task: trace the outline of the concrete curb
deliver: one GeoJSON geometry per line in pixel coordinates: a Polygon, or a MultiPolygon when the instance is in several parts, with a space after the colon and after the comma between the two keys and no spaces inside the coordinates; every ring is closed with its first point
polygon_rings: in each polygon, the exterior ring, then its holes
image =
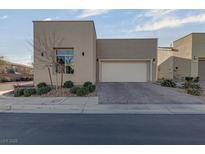
{"type": "Polygon", "coordinates": [[[182,105],[174,105],[172,104],[164,106],[163,104],[161,105],[150,105],[152,106],[146,105],[116,105],[104,105],[94,104],[96,105],[90,104],[85,104],[87,103],[83,104],[78,104],[72,105],[74,104],[66,105],[59,105],[61,104],[53,105],[20,105],[15,104],[7,105],[1,105],[0,108],[0,112],[11,112],[16,113],[14,112],[27,113],[68,113],[77,114],[205,114],[205,105],[188,105],[190,106],[182,105]]]}
{"type": "Polygon", "coordinates": [[[58,97],[56,98],[4,98],[0,99],[0,112],[11,112],[16,113],[14,112],[23,113],[57,113],[88,114],[205,114],[205,104],[98,104],[98,97],[72,97],[68,98],[64,97],[58,97]]]}

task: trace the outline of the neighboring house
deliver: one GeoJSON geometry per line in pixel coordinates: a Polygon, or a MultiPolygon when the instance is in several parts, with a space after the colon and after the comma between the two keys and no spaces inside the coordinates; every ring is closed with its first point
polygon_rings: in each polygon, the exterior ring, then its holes
{"type": "Polygon", "coordinates": [[[195,77],[199,76],[201,80],[205,80],[205,33],[192,33],[179,39],[173,42],[173,47],[171,48],[158,48],[158,78],[161,78],[182,79],[187,76],[195,77]]]}
{"type": "Polygon", "coordinates": [[[52,70],[51,75],[54,84],[60,81],[60,75],[56,80],[56,74],[60,74],[59,68],[52,64],[58,61],[63,62],[63,76],[64,80],[71,80],[76,84],[82,84],[86,81],[97,82],[142,82],[155,81],[157,77],[157,38],[143,39],[97,39],[94,22],[92,21],[34,21],[34,85],[43,82],[50,84],[49,79],[48,67],[52,70]]]}
{"type": "Polygon", "coordinates": [[[174,49],[171,47],[158,47],[158,58],[157,62],[158,68],[158,79],[163,79],[161,78],[169,79],[173,79],[173,74],[174,62],[173,58],[174,60],[174,49]]]}
{"type": "Polygon", "coordinates": [[[31,78],[29,79],[33,78],[33,68],[29,66],[21,64],[13,63],[8,61],[3,58],[0,58],[0,80],[5,79],[9,80],[7,81],[11,81],[20,80],[22,78],[31,78]]]}

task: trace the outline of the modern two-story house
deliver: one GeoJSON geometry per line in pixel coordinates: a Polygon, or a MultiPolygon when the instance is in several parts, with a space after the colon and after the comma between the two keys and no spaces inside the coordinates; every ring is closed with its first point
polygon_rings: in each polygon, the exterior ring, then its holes
{"type": "Polygon", "coordinates": [[[200,80],[205,80],[205,33],[192,33],[176,40],[172,43],[172,47],[159,47],[158,50],[158,78],[183,79],[187,76],[196,77],[200,76],[200,80]]]}
{"type": "Polygon", "coordinates": [[[76,84],[82,84],[86,81],[90,81],[94,83],[99,82],[142,82],[155,81],[157,78],[157,38],[137,39],[123,39],[119,38],[113,39],[98,39],[96,33],[95,26],[93,21],[34,21],[34,84],[37,84],[41,82],[45,82],[49,84],[49,76],[53,77],[53,84],[57,83],[60,77],[56,78],[56,73],[60,73],[59,68],[55,64],[59,62],[63,62],[63,71],[63,76],[64,80],[71,80],[76,84]],[[47,72],[50,67],[50,76],[47,72]]]}

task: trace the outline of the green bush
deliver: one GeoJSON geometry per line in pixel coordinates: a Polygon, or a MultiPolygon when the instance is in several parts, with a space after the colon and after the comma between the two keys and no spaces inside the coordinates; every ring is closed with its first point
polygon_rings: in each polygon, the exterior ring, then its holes
{"type": "Polygon", "coordinates": [[[185,80],[189,82],[189,81],[193,81],[193,77],[191,77],[187,76],[186,78],[185,76],[185,80]]]}
{"type": "Polygon", "coordinates": [[[42,87],[37,89],[37,94],[40,95],[48,93],[51,89],[51,88],[47,86],[48,87],[42,87]]]}
{"type": "Polygon", "coordinates": [[[168,87],[176,87],[176,83],[172,80],[166,79],[161,82],[161,86],[168,87]]]}
{"type": "Polygon", "coordinates": [[[88,81],[86,81],[83,85],[83,87],[87,87],[87,88],[92,85],[93,85],[92,82],[88,81]]]}
{"type": "Polygon", "coordinates": [[[28,88],[24,89],[24,93],[23,91],[24,97],[28,97],[31,96],[31,95],[36,93],[36,90],[33,88],[28,88]]]}
{"type": "Polygon", "coordinates": [[[14,97],[19,97],[23,95],[24,93],[24,89],[22,88],[18,88],[14,90],[14,97]]]}
{"type": "Polygon", "coordinates": [[[81,88],[77,89],[76,94],[78,96],[84,96],[89,93],[89,92],[88,88],[84,87],[79,87],[81,88]]]}
{"type": "Polygon", "coordinates": [[[65,81],[64,86],[66,88],[72,88],[74,85],[72,81],[65,81]]]}
{"type": "Polygon", "coordinates": [[[80,89],[80,87],[75,86],[70,89],[70,93],[75,94],[76,94],[78,89],[80,89]]]}
{"type": "Polygon", "coordinates": [[[88,86],[89,93],[90,92],[94,92],[96,88],[96,86],[95,85],[92,85],[88,86]]]}
{"type": "Polygon", "coordinates": [[[44,82],[42,82],[38,84],[37,85],[38,88],[47,87],[48,85],[44,82]]]}
{"type": "Polygon", "coordinates": [[[196,96],[200,96],[202,92],[202,89],[190,88],[187,89],[187,94],[195,95],[196,96]]]}

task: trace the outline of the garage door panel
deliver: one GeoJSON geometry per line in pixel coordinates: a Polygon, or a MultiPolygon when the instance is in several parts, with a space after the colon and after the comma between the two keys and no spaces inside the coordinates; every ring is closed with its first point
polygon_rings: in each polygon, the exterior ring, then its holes
{"type": "Polygon", "coordinates": [[[102,62],[102,78],[101,78],[103,82],[147,82],[148,80],[149,71],[148,70],[148,63],[146,62],[102,62]]]}

